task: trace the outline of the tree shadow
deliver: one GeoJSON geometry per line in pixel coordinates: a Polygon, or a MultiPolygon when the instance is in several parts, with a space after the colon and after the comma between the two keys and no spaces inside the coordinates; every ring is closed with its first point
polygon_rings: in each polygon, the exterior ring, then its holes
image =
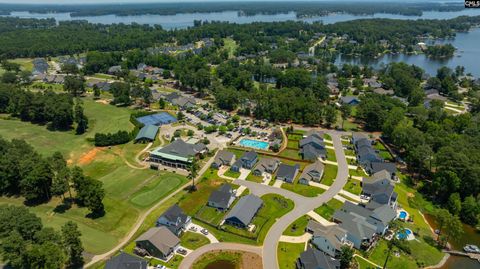
{"type": "Polygon", "coordinates": [[[101,210],[88,213],[85,217],[92,219],[95,219],[105,216],[106,213],[104,209],[101,210]]]}
{"type": "Polygon", "coordinates": [[[72,201],[68,200],[70,199],[65,199],[62,203],[57,205],[54,209],[53,211],[56,213],[62,214],[69,210],[72,206],[72,201]]]}

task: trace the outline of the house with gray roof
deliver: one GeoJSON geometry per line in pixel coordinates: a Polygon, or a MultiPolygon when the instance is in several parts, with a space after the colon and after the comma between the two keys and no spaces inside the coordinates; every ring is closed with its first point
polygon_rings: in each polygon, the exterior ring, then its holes
{"type": "Polygon", "coordinates": [[[369,138],[366,134],[358,132],[354,132],[352,135],[351,142],[353,145],[356,145],[358,141],[365,139],[369,139],[369,138]]]}
{"type": "Polygon", "coordinates": [[[362,146],[356,151],[356,155],[357,161],[362,167],[366,168],[371,167],[371,163],[378,162],[383,162],[383,160],[374,149],[370,146],[362,146]]]}
{"type": "Polygon", "coordinates": [[[397,171],[396,164],[392,162],[387,162],[381,161],[383,162],[371,162],[369,166],[365,168],[366,172],[370,174],[374,174],[381,171],[387,171],[390,175],[391,179],[396,179],[396,178],[397,171]]]}
{"type": "Polygon", "coordinates": [[[373,210],[367,203],[367,207],[363,207],[362,205],[357,205],[347,200],[342,207],[334,213],[333,220],[340,225],[341,228],[347,230],[347,240],[353,243],[354,247],[358,249],[369,246],[376,239],[375,234],[383,235],[388,228],[389,223],[396,218],[396,211],[387,205],[380,205],[373,210]]]}
{"type": "Polygon", "coordinates": [[[394,190],[394,183],[392,180],[391,174],[386,170],[382,170],[374,174],[368,178],[363,178],[361,185],[362,185],[362,195],[369,197],[371,201],[375,202],[382,205],[388,205],[394,209],[396,209],[397,203],[397,194],[394,190]]]}
{"type": "Polygon", "coordinates": [[[149,152],[149,161],[151,162],[151,166],[155,166],[155,164],[160,164],[166,166],[175,168],[188,169],[192,161],[192,158],[197,158],[202,155],[208,152],[207,148],[203,143],[193,144],[187,143],[180,139],[178,139],[165,146],[157,148],[149,152]]]}
{"type": "Polygon", "coordinates": [[[236,196],[230,184],[222,184],[219,188],[211,193],[210,196],[208,200],[208,206],[216,208],[223,211],[228,209],[234,201],[236,196]]]}
{"type": "Polygon", "coordinates": [[[289,165],[282,163],[279,166],[276,176],[276,179],[281,180],[282,180],[289,183],[293,183],[298,173],[300,166],[297,164],[293,165],[289,165]]]}
{"type": "Polygon", "coordinates": [[[306,231],[312,234],[311,243],[318,249],[322,251],[332,257],[337,257],[340,255],[342,246],[350,244],[347,240],[347,231],[338,225],[333,225],[325,226],[313,220],[309,220],[306,231]]]}
{"type": "Polygon", "coordinates": [[[317,161],[313,163],[306,166],[303,170],[302,174],[301,174],[299,179],[299,183],[307,185],[309,185],[311,181],[316,182],[320,182],[322,178],[324,171],[324,165],[321,161],[317,160],[317,161]]]}
{"type": "Polygon", "coordinates": [[[323,141],[324,139],[324,133],[325,132],[316,130],[312,129],[314,130],[310,130],[306,132],[303,136],[303,138],[309,137],[311,136],[315,137],[320,140],[323,141]]]}
{"type": "Polygon", "coordinates": [[[112,66],[108,69],[107,73],[112,75],[116,75],[118,73],[122,71],[122,69],[120,65],[115,65],[117,66],[112,66]]]}
{"type": "Polygon", "coordinates": [[[235,160],[235,156],[232,152],[225,150],[221,150],[217,152],[217,153],[214,160],[211,165],[212,168],[218,169],[222,166],[226,165],[227,166],[231,166],[235,160]]]}
{"type": "Polygon", "coordinates": [[[360,99],[358,97],[354,96],[342,96],[340,99],[340,103],[344,105],[353,105],[351,106],[358,105],[360,103],[360,99]]]}
{"type": "Polygon", "coordinates": [[[173,255],[175,251],[178,247],[180,243],[180,239],[175,235],[171,231],[165,227],[153,227],[136,239],[136,247],[145,250],[149,255],[163,260],[169,260],[173,255]]]}
{"type": "Polygon", "coordinates": [[[340,269],[340,261],[331,257],[316,249],[308,247],[306,251],[302,252],[296,262],[296,268],[299,269],[340,269]]]}
{"type": "Polygon", "coordinates": [[[185,97],[180,94],[177,92],[173,92],[165,96],[165,99],[172,104],[179,107],[183,109],[187,109],[195,106],[196,105],[196,101],[195,98],[189,97],[185,97]]]}
{"type": "Polygon", "coordinates": [[[253,151],[246,152],[243,154],[241,158],[234,162],[235,163],[231,166],[231,170],[235,172],[239,172],[241,168],[250,169],[252,169],[258,161],[258,155],[255,151],[251,150],[253,151]]]}
{"type": "Polygon", "coordinates": [[[254,175],[258,176],[262,176],[264,173],[273,174],[277,169],[280,164],[280,163],[279,159],[275,158],[268,158],[267,157],[260,159],[260,160],[252,171],[254,175]]]}
{"type": "Polygon", "coordinates": [[[141,258],[134,255],[123,252],[122,251],[119,255],[112,257],[108,260],[106,261],[104,269],[147,269],[148,265],[147,261],[141,258]]]}
{"type": "Polygon", "coordinates": [[[141,142],[141,143],[150,142],[154,141],[157,135],[159,128],[158,126],[154,125],[146,125],[140,129],[136,137],[135,136],[135,141],[136,143],[141,142]]]}
{"type": "Polygon", "coordinates": [[[242,228],[248,227],[255,216],[262,206],[264,202],[259,197],[252,194],[248,194],[250,195],[243,196],[232,209],[225,218],[225,223],[234,226],[242,228]]]}
{"type": "Polygon", "coordinates": [[[177,236],[181,234],[191,222],[191,217],[185,214],[179,206],[175,204],[166,211],[157,219],[156,224],[158,226],[165,226],[177,236]]]}
{"type": "Polygon", "coordinates": [[[316,160],[319,158],[325,159],[327,156],[327,151],[324,143],[323,138],[321,138],[317,135],[311,135],[299,141],[300,153],[301,154],[303,159],[306,160],[316,160]]]}

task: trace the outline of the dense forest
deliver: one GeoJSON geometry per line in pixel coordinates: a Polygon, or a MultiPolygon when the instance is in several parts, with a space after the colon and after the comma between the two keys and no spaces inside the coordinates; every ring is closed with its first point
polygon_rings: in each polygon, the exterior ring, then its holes
{"type": "MultiPolygon", "coordinates": [[[[383,72],[382,79],[389,82],[392,88],[398,93],[412,101],[408,107],[397,99],[375,94],[367,94],[361,97],[361,102],[358,108],[357,117],[365,122],[365,128],[370,131],[382,131],[384,139],[393,145],[407,164],[413,174],[418,175],[417,180],[412,184],[420,184],[422,192],[426,194],[431,199],[449,210],[451,214],[460,216],[463,222],[473,225],[479,224],[480,210],[480,155],[480,116],[478,103],[473,106],[472,112],[453,116],[444,111],[442,102],[436,101],[431,101],[428,107],[417,101],[419,78],[423,72],[421,68],[404,64],[392,64],[383,72]]],[[[436,78],[441,85],[451,83],[446,81],[457,82],[461,72],[456,72],[443,68],[438,71],[436,78]]]]}
{"type": "Polygon", "coordinates": [[[13,11],[28,11],[37,13],[62,12],[70,12],[72,17],[81,16],[96,16],[113,14],[121,16],[149,14],[170,15],[181,13],[216,12],[229,11],[238,11],[241,15],[250,16],[260,14],[275,14],[292,12],[296,12],[298,17],[317,16],[326,15],[330,13],[347,13],[357,15],[380,13],[398,14],[412,16],[418,16],[422,15],[422,11],[429,11],[433,10],[442,11],[457,11],[463,9],[463,5],[455,3],[448,3],[444,4],[436,3],[424,3],[420,2],[404,3],[356,2],[352,5],[352,2],[320,2],[296,1],[294,2],[282,2],[282,5],[272,2],[216,2],[196,3],[192,2],[182,3],[142,3],[114,5],[115,4],[104,5],[100,4],[92,5],[34,5],[0,4],[0,12],[6,13],[13,11]]]}
{"type": "Polygon", "coordinates": [[[316,33],[347,35],[359,45],[347,43],[338,48],[339,52],[348,53],[360,52],[373,55],[380,49],[377,41],[386,40],[391,44],[391,51],[399,51],[402,46],[410,47],[419,42],[419,37],[429,35],[442,38],[452,36],[458,31],[465,31],[480,23],[480,16],[476,17],[460,17],[449,20],[421,20],[417,21],[403,20],[379,19],[358,20],[325,25],[318,23],[311,24],[291,21],[285,22],[241,24],[233,24],[216,22],[203,24],[189,29],[165,31],[160,26],[134,25],[110,25],[92,24],[82,21],[61,22],[57,25],[51,25],[51,21],[33,20],[27,20],[12,18],[0,18],[0,56],[5,58],[28,57],[37,57],[74,54],[97,50],[102,51],[124,51],[135,48],[143,49],[155,47],[166,42],[175,43],[179,45],[191,43],[203,38],[220,38],[231,37],[240,44],[239,54],[244,55],[267,50],[271,47],[272,43],[277,43],[287,38],[294,38],[298,40],[289,44],[287,49],[292,52],[299,52],[306,49],[306,43],[316,33]]]}
{"type": "Polygon", "coordinates": [[[49,268],[53,269],[68,268],[81,268],[84,262],[83,255],[84,249],[80,238],[81,234],[76,223],[69,221],[62,226],[60,232],[48,227],[44,227],[40,218],[34,214],[29,212],[27,208],[14,206],[0,206],[0,240],[2,247],[0,251],[3,263],[12,268],[49,268]]]}

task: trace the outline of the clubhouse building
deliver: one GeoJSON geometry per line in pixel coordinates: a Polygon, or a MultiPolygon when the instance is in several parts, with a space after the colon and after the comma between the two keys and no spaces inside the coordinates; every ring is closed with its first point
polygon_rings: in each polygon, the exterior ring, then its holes
{"type": "Polygon", "coordinates": [[[149,160],[151,163],[151,167],[157,169],[159,165],[163,165],[169,167],[175,168],[188,169],[188,168],[192,161],[192,158],[197,158],[204,154],[208,152],[207,148],[204,144],[200,143],[196,144],[191,144],[184,141],[180,139],[178,139],[165,146],[157,148],[149,152],[149,160]]]}

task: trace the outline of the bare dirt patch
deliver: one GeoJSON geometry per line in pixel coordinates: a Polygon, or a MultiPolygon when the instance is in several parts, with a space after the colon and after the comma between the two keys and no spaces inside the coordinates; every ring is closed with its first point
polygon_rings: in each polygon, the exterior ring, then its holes
{"type": "Polygon", "coordinates": [[[242,268],[247,269],[259,269],[263,268],[262,263],[262,259],[259,255],[252,253],[248,252],[244,252],[242,256],[242,268]]]}
{"type": "Polygon", "coordinates": [[[80,165],[84,165],[88,164],[93,161],[93,160],[96,156],[99,151],[101,151],[101,149],[97,148],[93,148],[93,149],[86,153],[87,154],[82,155],[78,161],[79,166],[80,165]]]}
{"type": "Polygon", "coordinates": [[[97,103],[106,104],[104,105],[109,105],[110,104],[110,100],[102,99],[96,100],[97,103]]]}

